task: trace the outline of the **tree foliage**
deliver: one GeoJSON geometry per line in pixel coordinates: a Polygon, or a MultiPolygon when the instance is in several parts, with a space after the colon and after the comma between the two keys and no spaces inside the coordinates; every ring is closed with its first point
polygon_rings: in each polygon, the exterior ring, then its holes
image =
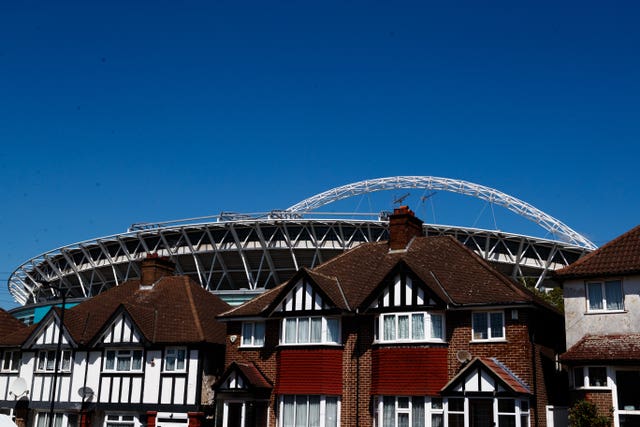
{"type": "Polygon", "coordinates": [[[612,419],[608,416],[598,414],[598,410],[595,404],[587,400],[580,400],[573,405],[569,410],[569,422],[572,427],[610,427],[612,419]]]}

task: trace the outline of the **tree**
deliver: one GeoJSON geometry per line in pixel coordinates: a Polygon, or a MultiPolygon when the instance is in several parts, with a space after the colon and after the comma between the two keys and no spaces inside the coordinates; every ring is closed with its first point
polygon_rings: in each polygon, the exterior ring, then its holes
{"type": "Polygon", "coordinates": [[[569,422],[572,427],[609,427],[612,421],[610,416],[600,415],[599,416],[597,407],[595,404],[587,400],[580,400],[573,405],[569,410],[569,422]]]}

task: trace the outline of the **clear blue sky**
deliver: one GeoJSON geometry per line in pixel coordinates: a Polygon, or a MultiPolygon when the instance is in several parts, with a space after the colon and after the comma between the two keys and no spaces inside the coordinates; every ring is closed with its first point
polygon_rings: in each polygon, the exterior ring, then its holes
{"type": "Polygon", "coordinates": [[[304,198],[333,187],[368,178],[401,175],[429,175],[463,179],[493,187],[527,201],[601,244],[638,224],[639,198],[637,165],[640,130],[640,2],[486,1],[320,1],[21,1],[0,1],[0,230],[0,307],[14,306],[6,291],[6,279],[20,263],[42,252],[74,242],[121,232],[134,222],[164,220],[214,214],[224,210],[251,212],[284,208],[304,198]]]}

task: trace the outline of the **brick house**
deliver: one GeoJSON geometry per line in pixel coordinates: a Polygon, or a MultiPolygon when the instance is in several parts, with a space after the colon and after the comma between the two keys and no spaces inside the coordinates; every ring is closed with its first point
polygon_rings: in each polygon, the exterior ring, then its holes
{"type": "Polygon", "coordinates": [[[174,276],[174,265],[167,260],[151,257],[141,262],[142,277],[119,285],[64,311],[59,308],[53,309],[37,324],[0,337],[3,361],[0,371],[0,410],[7,412],[13,410],[16,418],[22,425],[44,427],[52,421],[55,426],[86,427],[90,426],[129,427],[155,426],[196,427],[204,423],[208,412],[212,412],[214,400],[212,385],[224,368],[225,326],[216,320],[215,316],[229,309],[229,305],[185,276],[174,276]]]}
{"type": "Polygon", "coordinates": [[[554,357],[564,346],[562,315],[450,237],[422,237],[422,223],[407,207],[401,207],[390,218],[390,241],[363,244],[315,268],[299,270],[292,279],[219,316],[227,325],[226,370],[214,387],[217,394],[216,425],[225,427],[272,426],[408,426],[412,427],[525,426],[546,426],[545,407],[559,389],[554,357]]]}
{"type": "Polygon", "coordinates": [[[561,357],[561,361],[568,366],[571,373],[572,401],[587,399],[597,404],[600,413],[604,415],[613,414],[614,427],[640,426],[640,393],[637,388],[640,383],[640,225],[567,267],[556,272],[554,277],[562,282],[565,305],[566,343],[567,351],[561,357]]]}

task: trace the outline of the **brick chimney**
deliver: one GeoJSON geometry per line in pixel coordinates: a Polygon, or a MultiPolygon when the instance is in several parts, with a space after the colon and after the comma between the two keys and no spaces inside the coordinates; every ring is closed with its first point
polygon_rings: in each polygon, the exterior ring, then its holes
{"type": "Polygon", "coordinates": [[[167,276],[175,275],[175,264],[167,258],[162,258],[155,254],[148,254],[146,258],[140,263],[141,273],[140,283],[141,287],[150,287],[161,278],[167,276]]]}
{"type": "Polygon", "coordinates": [[[413,211],[412,211],[406,206],[401,206],[395,209],[389,220],[389,244],[390,250],[401,250],[405,249],[409,243],[414,237],[423,236],[423,232],[422,227],[423,221],[416,217],[413,211]]]}

